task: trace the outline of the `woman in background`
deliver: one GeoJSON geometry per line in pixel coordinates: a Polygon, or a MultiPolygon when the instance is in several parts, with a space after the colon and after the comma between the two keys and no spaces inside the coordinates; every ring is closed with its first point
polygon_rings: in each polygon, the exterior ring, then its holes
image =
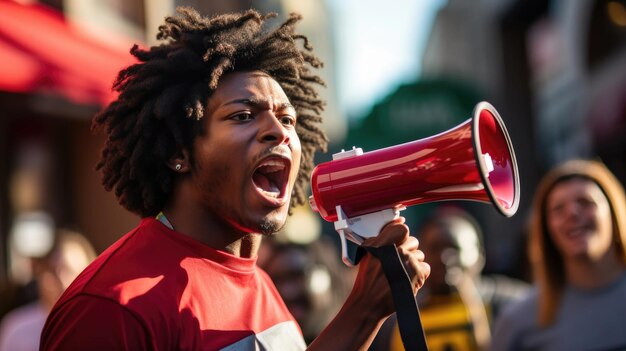
{"type": "Polygon", "coordinates": [[[57,231],[55,244],[45,256],[40,258],[31,258],[37,287],[38,297],[36,301],[17,308],[8,313],[2,320],[0,327],[0,351],[34,351],[39,350],[40,336],[46,319],[50,310],[60,296],[75,278],[96,256],[95,251],[87,239],[82,235],[72,231],[62,229],[57,231]]]}
{"type": "Polygon", "coordinates": [[[547,174],[540,184],[534,201],[533,220],[529,243],[529,255],[533,268],[535,288],[525,299],[507,308],[496,322],[490,349],[499,351],[516,350],[568,350],[626,350],[626,201],[623,187],[616,178],[603,164],[594,161],[574,160],[560,165],[547,174]]]}

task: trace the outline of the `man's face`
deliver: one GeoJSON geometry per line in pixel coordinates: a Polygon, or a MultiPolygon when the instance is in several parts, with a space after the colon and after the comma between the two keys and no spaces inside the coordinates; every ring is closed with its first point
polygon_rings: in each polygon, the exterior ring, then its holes
{"type": "Polygon", "coordinates": [[[432,224],[425,227],[420,234],[420,249],[427,253],[427,262],[431,267],[431,273],[426,283],[426,285],[432,295],[445,295],[451,292],[450,285],[446,282],[446,277],[448,270],[448,266],[446,261],[447,257],[446,253],[451,251],[458,252],[460,248],[455,241],[452,234],[441,224],[432,224]]]}
{"type": "Polygon", "coordinates": [[[481,260],[481,244],[476,230],[470,222],[460,218],[452,217],[443,222],[427,225],[420,234],[420,249],[428,253],[427,262],[431,267],[431,273],[426,284],[433,295],[444,295],[451,292],[450,288],[454,281],[454,277],[448,275],[463,272],[472,275],[478,274],[482,267],[481,260]]]}
{"type": "Polygon", "coordinates": [[[583,257],[597,259],[604,256],[611,249],[613,236],[612,217],[609,204],[601,189],[593,182],[588,180],[575,178],[557,184],[548,195],[546,204],[547,216],[547,223],[551,237],[558,249],[565,258],[583,257]]]}
{"type": "Polygon", "coordinates": [[[194,166],[191,177],[197,199],[203,207],[236,231],[244,233],[273,233],[284,225],[288,212],[292,189],[299,170],[301,154],[301,145],[295,129],[296,112],[279,84],[269,76],[260,72],[237,72],[225,75],[221,78],[217,88],[208,102],[202,135],[196,138],[193,149],[194,166]]]}

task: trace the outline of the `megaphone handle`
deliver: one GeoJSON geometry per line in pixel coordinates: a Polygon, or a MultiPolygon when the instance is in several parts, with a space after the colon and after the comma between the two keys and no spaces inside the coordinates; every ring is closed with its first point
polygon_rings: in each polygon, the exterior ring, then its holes
{"type": "Polygon", "coordinates": [[[395,245],[388,245],[376,248],[365,246],[361,246],[370,253],[379,258],[391,290],[397,317],[398,325],[401,337],[405,350],[410,351],[420,351],[428,349],[416,299],[413,293],[412,285],[395,245]]]}
{"type": "MultiPolygon", "coordinates": [[[[342,260],[347,267],[356,267],[365,253],[364,249],[359,245],[357,245],[354,254],[353,258],[348,251],[348,243],[345,232],[344,230],[337,230],[340,238],[342,255],[342,260]]],[[[349,241],[354,241],[353,239],[349,241]]]]}
{"type": "Polygon", "coordinates": [[[342,260],[347,266],[352,267],[356,266],[364,254],[363,250],[360,246],[366,238],[377,236],[382,228],[391,221],[399,217],[399,212],[407,208],[400,205],[390,208],[366,214],[352,218],[347,217],[340,204],[336,206],[337,219],[333,224],[340,237],[342,252],[342,260]],[[349,256],[347,239],[358,245],[353,259],[349,256]]]}

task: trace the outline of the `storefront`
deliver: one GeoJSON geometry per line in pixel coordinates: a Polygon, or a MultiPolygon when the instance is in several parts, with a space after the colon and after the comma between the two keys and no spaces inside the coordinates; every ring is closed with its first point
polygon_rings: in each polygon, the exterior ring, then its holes
{"type": "Polygon", "coordinates": [[[14,283],[16,273],[23,280],[29,280],[27,264],[23,264],[11,244],[25,238],[35,238],[34,244],[44,242],[45,231],[34,234],[33,229],[69,227],[83,233],[99,251],[116,239],[111,237],[112,233],[118,234],[131,227],[137,221],[117,205],[113,195],[105,192],[99,184],[99,175],[94,171],[103,137],[90,132],[91,116],[115,97],[111,86],[119,70],[134,62],[129,50],[134,42],[124,39],[104,42],[89,36],[54,9],[38,4],[23,5],[12,1],[0,1],[0,286],[4,287],[14,283]]]}

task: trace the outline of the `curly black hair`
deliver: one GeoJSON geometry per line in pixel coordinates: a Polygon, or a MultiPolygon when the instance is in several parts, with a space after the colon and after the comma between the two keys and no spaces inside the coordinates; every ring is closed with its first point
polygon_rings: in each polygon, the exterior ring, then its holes
{"type": "Polygon", "coordinates": [[[107,138],[96,169],[102,171],[102,184],[107,191],[114,189],[119,203],[128,210],[144,217],[155,216],[170,200],[175,174],[166,164],[181,146],[191,151],[194,138],[201,133],[201,121],[207,101],[215,90],[221,77],[228,72],[263,71],[278,82],[295,108],[298,115],[296,130],[302,145],[302,162],[293,192],[291,206],[304,203],[315,151],[326,151],[328,140],[321,126],[324,102],[320,99],[316,89],[325,83],[310,68],[320,68],[323,64],[313,53],[307,37],[295,33],[295,25],[302,17],[292,13],[284,23],[271,30],[266,29],[268,20],[277,14],[262,15],[253,9],[243,13],[218,15],[211,18],[202,16],[192,8],[178,7],[176,15],[165,18],[165,24],[160,26],[157,38],[165,43],[145,50],[135,45],[130,52],[140,61],[120,72],[113,86],[119,93],[119,97],[94,117],[91,130],[104,129],[107,138]]]}

